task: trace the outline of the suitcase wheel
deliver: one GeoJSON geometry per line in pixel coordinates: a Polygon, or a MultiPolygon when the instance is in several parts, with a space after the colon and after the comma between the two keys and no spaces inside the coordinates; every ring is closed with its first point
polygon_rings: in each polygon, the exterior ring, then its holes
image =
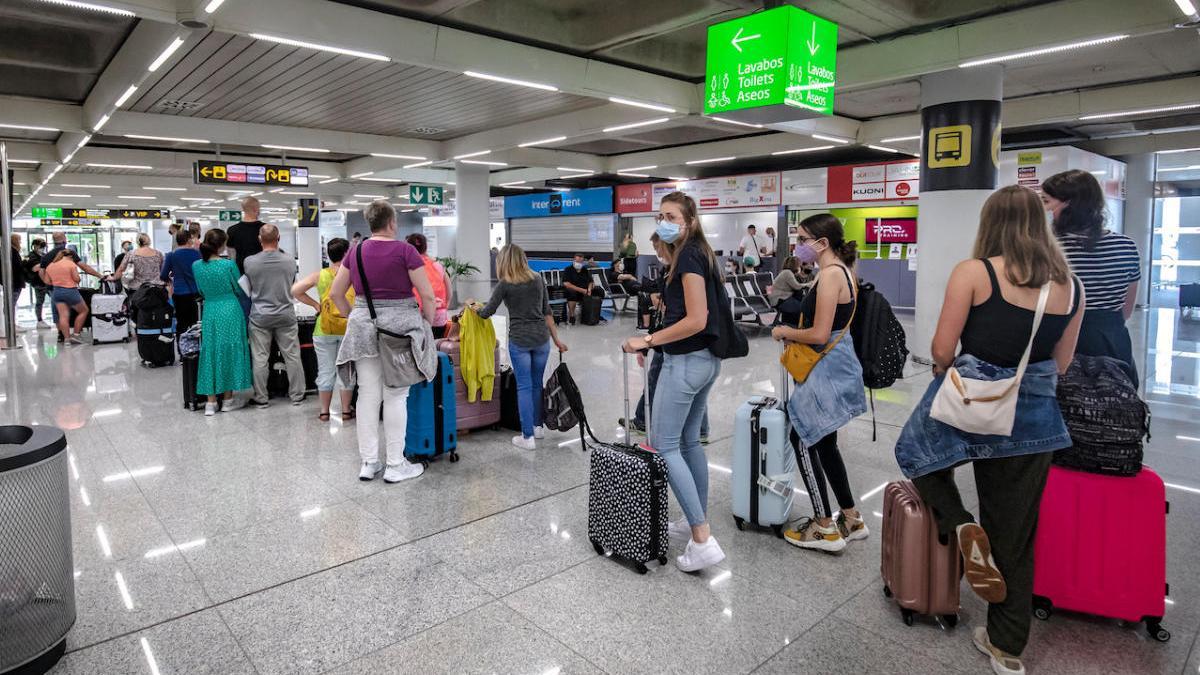
{"type": "Polygon", "coordinates": [[[123,342],[127,344],[130,342],[130,338],[129,337],[125,337],[123,340],[123,342]]]}
{"type": "Polygon", "coordinates": [[[591,542],[593,547],[595,551],[598,555],[604,555],[605,551],[603,547],[597,542],[593,540],[591,542]]]}
{"type": "Polygon", "coordinates": [[[1151,638],[1159,642],[1166,642],[1170,640],[1171,634],[1168,630],[1162,628],[1159,620],[1146,620],[1146,626],[1147,632],[1151,638]]]}
{"type": "Polygon", "coordinates": [[[958,618],[957,614],[949,614],[941,616],[947,627],[952,628],[956,626],[958,622],[958,618]]]}
{"type": "Polygon", "coordinates": [[[459,457],[457,453],[452,451],[449,455],[449,460],[451,463],[455,463],[459,461],[459,457]]]}
{"type": "Polygon", "coordinates": [[[782,539],[784,538],[783,531],[783,524],[779,525],[772,526],[772,529],[776,537],[777,538],[782,539]]]}
{"type": "Polygon", "coordinates": [[[891,589],[885,585],[883,588],[883,593],[885,597],[890,598],[893,596],[891,589]]]}
{"type": "Polygon", "coordinates": [[[738,530],[741,531],[745,529],[745,523],[744,519],[740,518],[741,517],[734,516],[735,523],[738,530]]]}
{"type": "Polygon", "coordinates": [[[640,575],[644,575],[648,573],[648,569],[644,563],[636,563],[634,567],[635,571],[640,575]]]}
{"type": "Polygon", "coordinates": [[[657,558],[659,564],[664,566],[667,564],[668,560],[666,556],[664,555],[657,558]]]}
{"type": "Polygon", "coordinates": [[[912,610],[901,608],[902,618],[906,626],[912,626],[914,622],[914,613],[912,610]]]}
{"type": "Polygon", "coordinates": [[[1052,602],[1047,597],[1034,595],[1033,600],[1033,615],[1040,620],[1048,620],[1052,613],[1052,602]]]}

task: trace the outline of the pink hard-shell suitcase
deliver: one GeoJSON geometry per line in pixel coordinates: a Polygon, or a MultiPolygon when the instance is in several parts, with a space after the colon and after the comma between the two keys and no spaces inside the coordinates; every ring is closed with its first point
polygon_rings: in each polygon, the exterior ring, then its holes
{"type": "Polygon", "coordinates": [[[1168,587],[1166,580],[1166,515],[1169,510],[1163,480],[1148,467],[1132,478],[1102,475],[1051,466],[1041,503],[1035,543],[1034,613],[1038,619],[1048,620],[1053,609],[1076,611],[1135,623],[1144,621],[1150,637],[1161,642],[1169,641],[1170,633],[1161,627],[1168,587]]]}

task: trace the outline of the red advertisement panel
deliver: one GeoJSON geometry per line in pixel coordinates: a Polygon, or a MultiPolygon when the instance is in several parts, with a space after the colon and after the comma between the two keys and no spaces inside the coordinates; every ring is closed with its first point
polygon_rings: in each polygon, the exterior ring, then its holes
{"type": "Polygon", "coordinates": [[[616,210],[617,214],[636,213],[647,213],[657,210],[653,201],[653,184],[648,183],[644,184],[620,185],[616,186],[616,210]]]}

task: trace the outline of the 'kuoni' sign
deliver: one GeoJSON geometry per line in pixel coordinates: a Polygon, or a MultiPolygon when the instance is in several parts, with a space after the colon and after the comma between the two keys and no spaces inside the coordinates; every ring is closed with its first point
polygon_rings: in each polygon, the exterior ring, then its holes
{"type": "Polygon", "coordinates": [[[755,207],[773,207],[781,204],[780,183],[780,172],[708,178],[670,183],[654,184],[652,199],[654,204],[658,204],[664,196],[677,190],[683,192],[694,199],[701,210],[755,207]]]}
{"type": "Polygon", "coordinates": [[[846,203],[858,201],[914,200],[919,194],[919,184],[920,164],[918,160],[902,160],[895,162],[829,167],[828,172],[827,203],[846,203]]]}

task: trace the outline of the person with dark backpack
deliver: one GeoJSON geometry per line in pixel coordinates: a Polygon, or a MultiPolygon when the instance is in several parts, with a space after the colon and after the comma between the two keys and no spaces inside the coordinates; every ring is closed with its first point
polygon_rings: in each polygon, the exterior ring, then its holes
{"type": "Polygon", "coordinates": [[[903,370],[909,354],[906,344],[906,334],[886,298],[876,290],[873,284],[860,281],[858,287],[858,309],[850,328],[855,353],[862,367],[863,385],[869,389],[872,414],[872,442],[878,438],[874,414],[874,390],[887,388],[903,377],[903,370]]]}

